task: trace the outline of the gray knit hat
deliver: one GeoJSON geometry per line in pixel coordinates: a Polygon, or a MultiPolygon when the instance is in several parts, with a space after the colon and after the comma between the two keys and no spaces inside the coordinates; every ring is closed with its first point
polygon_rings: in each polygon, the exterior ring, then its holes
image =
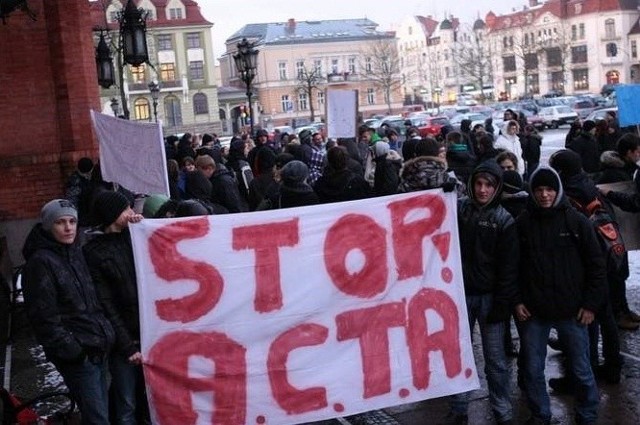
{"type": "Polygon", "coordinates": [[[43,229],[50,232],[55,221],[64,216],[70,216],[77,219],[77,211],[72,202],[65,199],[55,199],[45,204],[41,211],[41,220],[43,229]]]}

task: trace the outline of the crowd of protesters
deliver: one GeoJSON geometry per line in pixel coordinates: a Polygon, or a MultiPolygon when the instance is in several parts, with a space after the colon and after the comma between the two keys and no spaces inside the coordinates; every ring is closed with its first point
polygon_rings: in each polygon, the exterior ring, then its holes
{"type": "MultiPolygon", "coordinates": [[[[490,120],[471,129],[468,121],[459,132],[445,126],[437,138],[421,138],[417,128],[408,127],[403,141],[396,129],[359,128],[358,137],[326,141],[322,134],[304,130],[296,136],[284,134],[274,137],[264,130],[235,137],[224,147],[215,135],[168,137],[165,144],[170,194],[146,196],[141,214],[134,212],[135,195],[114,183],[102,181],[98,164],[84,157],[69,180],[66,197],[48,202],[25,244],[24,290],[28,314],[48,359],[54,363],[79,405],[84,424],[132,424],[148,422],[141,365],[136,278],[128,225],[144,219],[234,213],[314,205],[439,188],[457,194],[460,247],[469,325],[479,324],[491,405],[497,424],[515,423],[511,397],[509,356],[518,356],[518,383],[527,397],[531,424],[549,424],[551,413],[544,372],[548,340],[552,327],[558,332],[557,345],[566,356],[567,374],[563,388],[576,396],[576,421],[581,424],[596,423],[599,402],[596,377],[618,384],[622,365],[616,328],[638,329],[640,316],[630,310],[624,294],[629,262],[612,271],[606,263],[606,249],[600,244],[586,207],[596,202],[607,208],[611,202],[629,211],[640,211],[640,196],[597,190],[592,179],[596,171],[601,182],[632,181],[640,188],[636,162],[640,157],[639,137],[627,134],[621,137],[613,125],[575,124],[567,140],[567,148],[551,157],[550,168],[540,165],[541,136],[518,114],[507,109],[503,128],[496,129],[490,120]],[[520,341],[519,351],[512,345],[510,319],[514,318],[520,341]],[[599,325],[602,333],[604,363],[600,364],[598,349],[599,325]]],[[[452,396],[449,423],[467,424],[468,393],[452,396]]]]}

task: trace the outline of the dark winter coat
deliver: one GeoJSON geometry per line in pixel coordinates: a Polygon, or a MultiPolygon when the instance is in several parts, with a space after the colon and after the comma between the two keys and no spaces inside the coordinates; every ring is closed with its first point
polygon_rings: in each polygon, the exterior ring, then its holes
{"type": "Polygon", "coordinates": [[[399,186],[399,192],[406,193],[416,191],[440,188],[447,186],[451,186],[456,190],[459,197],[465,196],[464,185],[448,173],[446,161],[439,157],[421,156],[405,162],[404,166],[401,173],[401,182],[399,186]]]}
{"type": "Polygon", "coordinates": [[[476,164],[476,158],[466,145],[457,144],[449,146],[446,155],[447,164],[450,170],[453,171],[457,178],[462,182],[467,182],[476,164]]]}
{"type": "Polygon", "coordinates": [[[626,161],[615,151],[605,151],[600,155],[601,173],[597,182],[599,184],[613,183],[632,180],[635,172],[638,168],[636,164],[626,161]]]}
{"type": "Polygon", "coordinates": [[[540,162],[542,140],[541,136],[535,133],[532,133],[523,135],[520,139],[522,147],[522,157],[525,162],[528,174],[530,174],[536,169],[540,162]]]}
{"type": "Polygon", "coordinates": [[[502,186],[502,171],[494,160],[482,164],[475,169],[471,177],[468,190],[469,196],[458,201],[458,220],[461,256],[465,290],[467,295],[477,295],[492,294],[495,302],[489,315],[491,321],[506,320],[510,315],[517,294],[518,254],[518,239],[514,219],[499,203],[502,186]],[[489,173],[495,177],[498,183],[493,199],[483,205],[478,204],[473,195],[473,186],[478,173],[489,173]]]}
{"type": "Polygon", "coordinates": [[[376,164],[374,176],[374,183],[373,190],[376,196],[384,196],[398,193],[398,186],[400,182],[399,172],[402,166],[402,159],[395,151],[391,151],[387,154],[374,158],[376,164]]]}
{"type": "Polygon", "coordinates": [[[526,208],[529,196],[529,194],[524,190],[512,194],[504,193],[503,191],[501,198],[500,203],[515,220],[526,208]]]}
{"type": "Polygon", "coordinates": [[[592,312],[597,312],[607,295],[605,261],[591,222],[584,216],[571,207],[568,201],[560,189],[555,205],[550,208],[541,208],[531,199],[525,212],[520,215],[516,221],[519,235],[521,255],[518,297],[516,303],[523,303],[534,317],[549,320],[575,319],[580,308],[586,309],[592,312]]]}
{"type": "Polygon", "coordinates": [[[55,363],[64,362],[74,362],[81,363],[87,355],[104,354],[110,350],[115,340],[114,330],[102,311],[90,273],[81,250],[77,244],[69,245],[60,244],[38,224],[31,231],[24,245],[23,252],[26,263],[23,273],[23,286],[26,310],[37,340],[42,345],[48,359],[55,363]]]}
{"type": "Polygon", "coordinates": [[[590,134],[582,131],[578,136],[573,139],[567,144],[567,148],[572,150],[581,156],[583,169],[588,173],[593,173],[598,171],[600,167],[600,152],[595,138],[590,134]]]}
{"type": "Polygon", "coordinates": [[[247,201],[240,195],[237,179],[236,181],[234,172],[229,170],[224,165],[219,164],[210,179],[211,185],[211,198],[213,202],[218,203],[225,207],[230,213],[244,212],[248,211],[247,201]]]}
{"type": "Polygon", "coordinates": [[[367,198],[371,196],[371,190],[370,186],[362,176],[348,169],[335,171],[330,167],[326,167],[322,177],[320,177],[314,186],[314,190],[318,196],[320,203],[326,203],[347,201],[367,198]]]}
{"type": "Polygon", "coordinates": [[[84,177],[76,170],[69,178],[66,185],[65,198],[72,202],[78,211],[78,226],[81,227],[89,226],[91,217],[91,207],[92,195],[94,184],[91,180],[84,177]]]}
{"type": "Polygon", "coordinates": [[[278,184],[275,180],[272,174],[262,174],[252,180],[249,184],[249,192],[248,201],[249,211],[255,211],[260,203],[268,192],[270,187],[276,188],[278,184]]]}
{"type": "Polygon", "coordinates": [[[138,301],[138,297],[134,259],[129,231],[126,230],[120,233],[105,233],[99,232],[82,248],[94,282],[99,300],[106,316],[113,326],[116,336],[115,350],[127,358],[139,351],[140,331],[138,301]]]}
{"type": "Polygon", "coordinates": [[[636,188],[635,192],[631,193],[616,192],[612,191],[607,194],[606,199],[624,211],[631,212],[640,212],[640,172],[635,172],[633,179],[636,188]]]}

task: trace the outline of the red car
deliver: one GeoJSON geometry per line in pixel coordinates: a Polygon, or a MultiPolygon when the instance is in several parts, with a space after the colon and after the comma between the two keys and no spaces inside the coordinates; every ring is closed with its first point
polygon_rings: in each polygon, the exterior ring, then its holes
{"type": "Polygon", "coordinates": [[[421,116],[417,117],[411,118],[413,125],[418,128],[421,137],[435,137],[439,135],[442,127],[449,124],[449,119],[445,116],[421,116]]]}

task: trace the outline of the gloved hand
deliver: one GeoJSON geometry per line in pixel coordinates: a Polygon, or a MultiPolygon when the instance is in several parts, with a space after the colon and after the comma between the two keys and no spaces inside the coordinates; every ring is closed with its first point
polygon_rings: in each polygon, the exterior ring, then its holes
{"type": "Polygon", "coordinates": [[[447,193],[452,192],[455,190],[456,186],[456,182],[452,180],[449,180],[444,183],[443,183],[441,187],[443,190],[443,191],[447,193]]]}

